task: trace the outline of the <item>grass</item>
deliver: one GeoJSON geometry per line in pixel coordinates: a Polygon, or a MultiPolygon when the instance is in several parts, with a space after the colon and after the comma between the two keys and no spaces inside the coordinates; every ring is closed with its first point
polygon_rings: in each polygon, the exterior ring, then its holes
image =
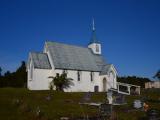
{"type": "MultiPolygon", "coordinates": [[[[30,91],[26,89],[18,88],[0,88],[0,120],[34,120],[38,119],[43,120],[57,120],[61,117],[68,117],[73,118],[82,117],[87,114],[89,116],[95,116],[99,113],[97,108],[83,105],[83,106],[78,104],[82,99],[85,93],[69,93],[50,91],[30,91]],[[37,115],[37,112],[39,108],[41,110],[40,115],[37,115]],[[47,96],[51,96],[51,100],[47,100],[46,98],[47,96]]],[[[146,114],[142,111],[138,110],[133,110],[132,104],[135,99],[139,99],[141,97],[139,96],[127,96],[127,105],[114,107],[114,109],[118,118],[118,120],[136,120],[139,118],[144,116],[146,114]],[[127,111],[130,110],[132,111],[127,111]]],[[[93,95],[91,99],[92,102],[103,102],[105,99],[105,94],[103,93],[93,93],[93,95]]],[[[151,98],[155,100],[160,99],[157,97],[160,97],[160,92],[147,91],[143,92],[143,96],[148,96],[148,98],[151,98]]],[[[155,108],[160,109],[160,103],[149,103],[149,105],[153,108],[155,108]]]]}

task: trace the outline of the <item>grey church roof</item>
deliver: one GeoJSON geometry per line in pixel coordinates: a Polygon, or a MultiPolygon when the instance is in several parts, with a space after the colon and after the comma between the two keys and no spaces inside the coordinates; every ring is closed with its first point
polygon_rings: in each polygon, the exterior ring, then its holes
{"type": "Polygon", "coordinates": [[[32,61],[33,59],[33,63],[35,68],[44,69],[51,69],[51,67],[48,57],[49,56],[45,53],[32,52],[30,53],[31,57],[32,61]]]}
{"type": "Polygon", "coordinates": [[[111,64],[107,64],[103,66],[102,67],[102,71],[101,69],[100,75],[105,75],[109,73],[111,71],[109,71],[111,66],[113,65],[111,64]]]}
{"type": "Polygon", "coordinates": [[[54,64],[54,67],[58,69],[65,69],[89,71],[100,71],[102,70],[102,66],[106,64],[106,63],[101,55],[97,55],[93,54],[91,50],[89,48],[81,47],[72,45],[62,44],[64,43],[50,42],[46,42],[46,46],[49,51],[54,64]]]}

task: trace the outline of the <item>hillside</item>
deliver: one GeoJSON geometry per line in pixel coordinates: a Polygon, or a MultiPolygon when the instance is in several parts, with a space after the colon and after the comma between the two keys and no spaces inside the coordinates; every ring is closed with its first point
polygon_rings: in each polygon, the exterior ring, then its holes
{"type": "MultiPolygon", "coordinates": [[[[0,120],[51,120],[58,119],[65,116],[72,118],[76,118],[86,116],[86,115],[90,116],[94,116],[98,115],[98,108],[94,107],[86,106],[77,104],[82,101],[82,97],[83,98],[85,93],[69,93],[50,91],[29,91],[25,89],[19,88],[1,88],[0,91],[0,120]],[[37,112],[40,110],[40,113],[37,112]]],[[[116,115],[119,119],[126,120],[130,119],[131,120],[135,120],[139,117],[143,117],[145,115],[144,112],[140,111],[131,111],[132,114],[127,114],[127,119],[126,116],[126,112],[123,112],[128,109],[132,109],[132,104],[133,100],[139,98],[139,96],[128,96],[127,98],[128,104],[124,106],[116,107],[113,109],[116,111],[116,115]]],[[[103,102],[105,99],[105,94],[103,93],[92,93],[91,101],[94,102],[103,102]]],[[[160,92],[152,94],[145,92],[145,94],[148,94],[148,97],[152,98],[156,100],[157,100],[160,95],[160,92]]],[[[160,109],[160,103],[156,103],[151,105],[151,107],[160,109]]]]}

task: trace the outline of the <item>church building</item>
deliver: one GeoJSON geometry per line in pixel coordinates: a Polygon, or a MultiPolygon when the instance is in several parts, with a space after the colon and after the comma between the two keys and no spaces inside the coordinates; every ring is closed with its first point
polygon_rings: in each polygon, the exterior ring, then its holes
{"type": "Polygon", "coordinates": [[[69,92],[92,92],[96,91],[100,92],[104,92],[111,88],[116,89],[117,89],[117,73],[115,68],[113,64],[110,64],[106,62],[101,52],[104,46],[102,47],[101,43],[97,40],[96,35],[95,26],[94,28],[94,23],[93,21],[92,35],[89,43],[88,46],[84,47],[55,42],[56,41],[47,41],[45,42],[43,52],[30,52],[29,54],[27,66],[28,78],[27,82],[27,86],[29,90],[49,90],[49,85],[52,79],[48,77],[52,76],[54,77],[59,74],[61,74],[65,71],[67,73],[67,77],[73,79],[73,81],[74,85],[69,88],[64,90],[64,91],[69,92]]]}

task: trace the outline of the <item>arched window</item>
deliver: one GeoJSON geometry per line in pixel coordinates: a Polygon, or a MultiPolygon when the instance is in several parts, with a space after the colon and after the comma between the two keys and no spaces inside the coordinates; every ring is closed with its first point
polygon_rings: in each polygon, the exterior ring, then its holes
{"type": "Polygon", "coordinates": [[[34,70],[32,63],[30,61],[30,65],[29,74],[29,79],[32,80],[33,76],[33,68],[34,70]]]}
{"type": "Polygon", "coordinates": [[[90,72],[90,77],[92,82],[94,79],[94,72],[90,72]]]}
{"type": "Polygon", "coordinates": [[[103,92],[106,92],[107,90],[107,80],[105,76],[103,79],[103,92]]]}
{"type": "Polygon", "coordinates": [[[81,79],[81,73],[82,75],[81,71],[77,71],[77,80],[80,81],[81,79]]]}

